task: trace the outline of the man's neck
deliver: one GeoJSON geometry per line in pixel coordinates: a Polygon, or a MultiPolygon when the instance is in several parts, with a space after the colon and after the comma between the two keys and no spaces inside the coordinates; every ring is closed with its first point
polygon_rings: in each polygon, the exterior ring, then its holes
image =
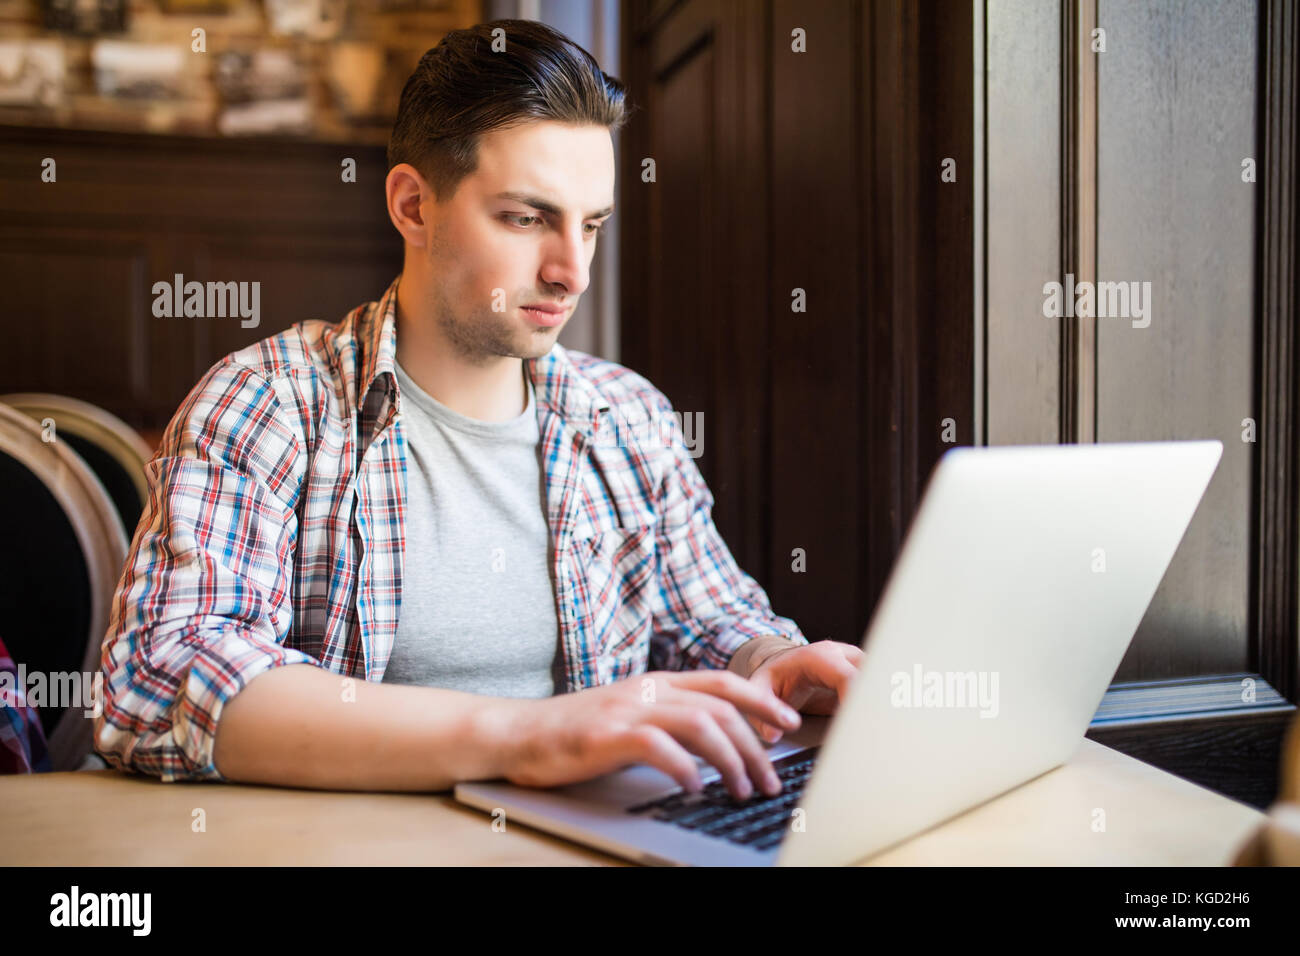
{"type": "Polygon", "coordinates": [[[522,359],[516,357],[496,356],[481,364],[470,361],[458,353],[441,335],[432,316],[413,312],[409,301],[410,287],[406,282],[399,282],[397,301],[397,361],[419,388],[450,409],[467,417],[488,422],[507,421],[518,417],[528,406],[522,359]]]}

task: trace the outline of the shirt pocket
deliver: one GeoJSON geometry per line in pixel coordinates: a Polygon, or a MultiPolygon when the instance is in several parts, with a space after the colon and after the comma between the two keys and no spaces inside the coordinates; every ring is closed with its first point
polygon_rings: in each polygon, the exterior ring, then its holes
{"type": "Polygon", "coordinates": [[[602,684],[644,671],[649,654],[652,625],[652,606],[656,588],[655,523],[650,515],[631,524],[621,524],[616,516],[608,515],[588,524],[573,541],[573,555],[580,594],[585,596],[585,601],[579,601],[579,622],[598,653],[602,684]]]}

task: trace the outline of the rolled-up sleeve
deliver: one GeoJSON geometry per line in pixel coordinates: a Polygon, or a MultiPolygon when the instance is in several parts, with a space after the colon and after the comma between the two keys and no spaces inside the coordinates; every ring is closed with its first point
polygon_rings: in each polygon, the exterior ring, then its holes
{"type": "Polygon", "coordinates": [[[668,669],[726,668],[735,652],[750,640],[765,635],[779,636],[803,646],[809,643],[793,620],[775,614],[762,587],[739,567],[711,518],[714,499],[685,444],[680,422],[662,394],[656,414],[665,465],[656,503],[657,598],[654,611],[653,661],[668,669]]]}
{"type": "Polygon", "coordinates": [[[94,724],[95,750],[114,767],[171,780],[223,780],[213,761],[214,741],[223,706],[256,676],[279,665],[319,662],[305,653],[282,645],[291,621],[292,568],[297,529],[294,507],[304,468],[302,445],[271,384],[254,372],[228,360],[212,368],[193,389],[166,430],[159,451],[146,467],[149,496],[117,587],[102,651],[104,705],[94,724]]]}

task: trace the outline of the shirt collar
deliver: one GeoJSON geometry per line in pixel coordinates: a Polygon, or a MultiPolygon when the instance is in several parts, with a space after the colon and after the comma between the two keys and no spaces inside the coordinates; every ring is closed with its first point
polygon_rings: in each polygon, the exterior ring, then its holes
{"type": "MultiPolygon", "coordinates": [[[[559,415],[568,426],[592,439],[601,417],[610,413],[610,403],[576,365],[566,349],[557,342],[547,354],[538,358],[525,360],[524,367],[533,384],[539,413],[547,409],[559,415]]],[[[359,408],[364,407],[374,389],[379,388],[391,395],[395,407],[399,399],[396,375],[396,310],[399,275],[390,285],[381,298],[362,313],[353,332],[353,338],[360,352],[359,408]]],[[[388,416],[376,423],[380,430],[386,425],[388,416]]]]}

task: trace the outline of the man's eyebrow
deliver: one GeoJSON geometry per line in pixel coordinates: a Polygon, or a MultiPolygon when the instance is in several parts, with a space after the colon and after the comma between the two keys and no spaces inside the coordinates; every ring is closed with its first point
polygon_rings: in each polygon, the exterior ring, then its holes
{"type": "MultiPolygon", "coordinates": [[[[498,193],[496,198],[503,199],[509,199],[532,207],[549,214],[558,216],[563,214],[563,210],[554,204],[540,197],[517,192],[507,192],[498,193]]],[[[611,214],[615,208],[613,204],[604,208],[587,213],[584,217],[585,219],[600,218],[611,214]]]]}

